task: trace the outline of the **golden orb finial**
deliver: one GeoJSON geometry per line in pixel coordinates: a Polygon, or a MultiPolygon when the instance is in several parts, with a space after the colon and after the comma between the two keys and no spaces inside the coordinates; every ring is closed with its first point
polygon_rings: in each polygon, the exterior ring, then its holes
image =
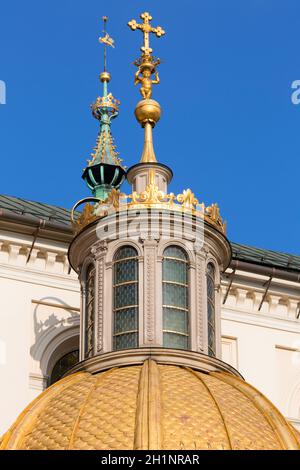
{"type": "Polygon", "coordinates": [[[111,77],[109,72],[105,71],[101,73],[99,77],[101,82],[104,83],[102,82],[106,82],[108,83],[110,81],[111,77]]]}
{"type": "Polygon", "coordinates": [[[161,108],[158,102],[154,100],[150,99],[145,99],[140,101],[137,105],[135,109],[135,116],[139,123],[144,127],[147,122],[149,122],[153,128],[159,120],[161,115],[161,108]]]}

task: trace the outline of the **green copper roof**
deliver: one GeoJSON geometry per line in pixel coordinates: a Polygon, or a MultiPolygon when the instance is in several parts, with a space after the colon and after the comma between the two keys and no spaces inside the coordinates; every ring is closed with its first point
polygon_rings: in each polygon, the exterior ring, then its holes
{"type": "Polygon", "coordinates": [[[289,269],[300,270],[300,256],[283,253],[270,250],[261,249],[239,244],[231,242],[233,257],[235,259],[263,265],[274,266],[279,267],[285,269],[289,269]]]}
{"type": "MultiPolygon", "coordinates": [[[[41,219],[58,223],[62,225],[62,229],[70,226],[70,210],[62,207],[47,204],[4,195],[0,195],[0,211],[3,209],[24,216],[29,215],[41,219]]],[[[231,242],[232,251],[233,255],[233,259],[285,269],[300,271],[300,256],[293,255],[274,251],[256,248],[231,242]]],[[[0,219],[4,216],[0,214],[0,219]]]]}
{"type": "Polygon", "coordinates": [[[21,215],[30,215],[35,217],[44,219],[48,221],[54,221],[66,226],[70,226],[70,210],[56,206],[47,204],[4,195],[0,195],[0,209],[8,210],[14,213],[21,215]]]}

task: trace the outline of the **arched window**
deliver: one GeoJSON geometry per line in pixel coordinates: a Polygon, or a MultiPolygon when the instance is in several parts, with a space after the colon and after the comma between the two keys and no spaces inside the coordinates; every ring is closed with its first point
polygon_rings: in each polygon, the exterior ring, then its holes
{"type": "Polygon", "coordinates": [[[50,385],[51,385],[63,377],[65,373],[73,367],[79,360],[79,350],[77,349],[66,354],[59,359],[55,364],[52,370],[51,376],[50,379],[50,385]]]}
{"type": "Polygon", "coordinates": [[[163,343],[164,347],[173,348],[188,349],[189,345],[189,310],[188,287],[188,259],[186,253],[181,247],[175,246],[170,246],[164,250],[163,261],[163,343]]]}
{"type": "Polygon", "coordinates": [[[115,350],[138,347],[138,253],[132,246],[123,246],[115,253],[113,268],[113,300],[114,310],[113,333],[113,347],[115,350]]]}
{"type": "Polygon", "coordinates": [[[91,263],[88,267],[86,273],[86,289],[85,312],[85,357],[87,358],[93,356],[94,342],[95,320],[95,311],[94,307],[95,293],[95,266],[91,263]]]}
{"type": "Polygon", "coordinates": [[[208,352],[209,356],[216,356],[216,349],[215,326],[215,269],[213,264],[209,263],[207,266],[207,309],[208,331],[208,352]]]}

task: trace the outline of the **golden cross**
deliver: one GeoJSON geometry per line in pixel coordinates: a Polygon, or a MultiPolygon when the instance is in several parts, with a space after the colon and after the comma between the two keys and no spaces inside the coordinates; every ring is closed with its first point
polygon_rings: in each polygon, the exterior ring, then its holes
{"type": "Polygon", "coordinates": [[[143,21],[143,23],[142,24],[138,24],[135,19],[128,22],[128,26],[133,30],[139,29],[143,32],[144,38],[144,43],[143,47],[141,47],[142,52],[144,52],[144,54],[149,54],[153,51],[150,47],[149,38],[149,33],[153,33],[158,37],[162,37],[165,33],[165,31],[159,26],[155,27],[157,28],[152,27],[150,23],[152,19],[152,16],[147,12],[143,12],[140,16],[143,21]]]}

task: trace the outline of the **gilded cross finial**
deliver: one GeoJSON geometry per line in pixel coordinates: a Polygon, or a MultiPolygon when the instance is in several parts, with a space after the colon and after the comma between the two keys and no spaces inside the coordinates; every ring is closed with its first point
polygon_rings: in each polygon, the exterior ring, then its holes
{"type": "Polygon", "coordinates": [[[140,16],[144,23],[139,24],[134,19],[128,22],[128,26],[133,30],[138,29],[142,31],[144,38],[143,46],[141,48],[142,54],[134,63],[138,69],[135,75],[135,79],[134,81],[135,85],[140,84],[140,92],[144,100],[151,99],[152,93],[152,84],[158,84],[160,81],[156,68],[160,63],[160,59],[156,59],[151,55],[152,51],[150,47],[149,35],[152,33],[159,37],[163,36],[165,32],[160,26],[154,27],[150,24],[152,17],[148,12],[143,12],[140,16]],[[151,78],[153,74],[155,78],[151,78]]]}
{"type": "Polygon", "coordinates": [[[157,37],[162,37],[165,33],[165,31],[160,27],[162,26],[152,27],[150,23],[152,19],[152,16],[147,12],[145,12],[140,15],[140,17],[143,21],[143,23],[139,24],[134,19],[128,22],[128,26],[133,30],[140,29],[142,32],[144,36],[144,43],[142,47],[141,46],[141,51],[146,55],[147,55],[151,54],[152,50],[150,47],[149,35],[150,33],[154,33],[157,37]]]}
{"type": "Polygon", "coordinates": [[[160,59],[153,56],[150,46],[149,38],[150,32],[159,37],[163,36],[165,32],[160,26],[154,27],[150,24],[152,17],[148,12],[144,12],[140,16],[143,21],[140,25],[135,19],[128,22],[128,26],[133,30],[141,30],[143,34],[143,45],[141,48],[142,53],[139,58],[135,60],[134,64],[137,68],[134,78],[134,85],[140,85],[140,92],[143,98],[137,105],[135,109],[135,116],[144,129],[144,147],[141,159],[141,163],[153,163],[157,162],[154,152],[152,134],[152,129],[160,118],[161,110],[159,103],[152,99],[152,90],[153,86],[161,82],[158,73],[157,68],[160,63],[160,59]]]}

